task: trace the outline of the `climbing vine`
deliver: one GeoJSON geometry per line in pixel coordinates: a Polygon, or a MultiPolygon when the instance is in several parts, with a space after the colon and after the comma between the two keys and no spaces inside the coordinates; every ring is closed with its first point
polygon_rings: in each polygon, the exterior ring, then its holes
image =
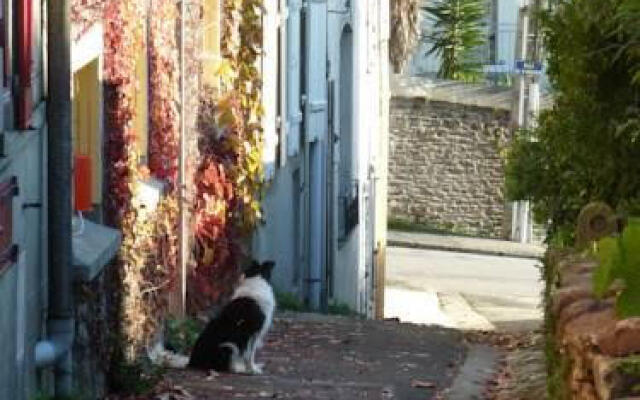
{"type": "Polygon", "coordinates": [[[222,34],[221,47],[223,59],[218,69],[221,86],[220,90],[206,89],[202,93],[198,120],[200,164],[195,175],[196,197],[194,204],[195,267],[190,277],[190,306],[194,309],[200,309],[210,303],[218,301],[231,292],[240,272],[239,268],[251,233],[261,216],[259,199],[261,194],[263,175],[262,167],[261,80],[257,65],[258,58],[261,54],[262,32],[261,16],[262,0],[227,0],[223,2],[222,34]]]}
{"type": "Polygon", "coordinates": [[[173,190],[176,186],[178,175],[179,151],[179,114],[176,100],[179,96],[179,64],[177,48],[177,41],[175,33],[178,14],[175,2],[170,0],[154,0],[152,6],[153,11],[150,17],[149,42],[150,111],[149,148],[149,169],[155,177],[167,181],[173,190]]]}
{"type": "Polygon", "coordinates": [[[155,78],[151,80],[150,147],[151,169],[139,165],[136,137],[147,132],[136,132],[133,123],[136,116],[136,91],[146,89],[137,81],[136,64],[138,56],[146,47],[142,21],[146,12],[137,0],[118,0],[107,3],[104,13],[106,24],[104,35],[105,49],[104,73],[106,85],[105,102],[108,166],[107,171],[107,214],[110,223],[122,231],[122,241],[117,264],[118,299],[119,303],[118,318],[123,356],[128,360],[133,360],[162,320],[167,304],[167,292],[175,280],[176,263],[177,201],[174,191],[177,173],[177,144],[175,124],[177,116],[169,99],[173,94],[169,82],[175,75],[169,50],[162,48],[167,44],[165,26],[157,24],[161,17],[170,17],[170,8],[163,4],[158,8],[159,18],[153,18],[151,29],[151,56],[150,69],[155,78]],[[148,201],[140,193],[141,183],[150,180],[151,173],[165,181],[168,187],[168,195],[162,198],[154,209],[149,209],[148,201]],[[163,140],[163,147],[157,144],[163,140]]]}
{"type": "MultiPolygon", "coordinates": [[[[152,276],[147,280],[153,282],[153,287],[174,288],[178,269],[178,235],[179,229],[178,182],[179,152],[179,114],[176,102],[179,92],[179,65],[176,36],[178,15],[175,2],[171,0],[153,0],[151,9],[149,35],[149,111],[149,170],[154,177],[163,181],[169,186],[167,192],[156,210],[154,239],[156,244],[155,260],[151,263],[152,276]]],[[[162,296],[161,306],[166,306],[166,296],[162,296]]],[[[159,307],[159,311],[164,309],[159,307]]]]}

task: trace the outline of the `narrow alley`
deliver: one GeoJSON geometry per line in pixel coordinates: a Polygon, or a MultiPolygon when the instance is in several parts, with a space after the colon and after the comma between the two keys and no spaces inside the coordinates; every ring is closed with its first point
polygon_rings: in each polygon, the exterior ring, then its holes
{"type": "Polygon", "coordinates": [[[224,400],[228,399],[369,400],[640,400],[640,0],[0,0],[0,400],[224,400]]]}

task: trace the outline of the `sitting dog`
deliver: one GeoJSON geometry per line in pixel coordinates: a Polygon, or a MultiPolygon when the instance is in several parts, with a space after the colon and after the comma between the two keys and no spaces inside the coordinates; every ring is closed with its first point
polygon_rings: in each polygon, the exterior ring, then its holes
{"type": "Polygon", "coordinates": [[[272,270],[275,264],[271,260],[261,263],[254,262],[244,273],[244,277],[240,285],[235,291],[230,302],[225,305],[217,316],[212,319],[198,338],[189,358],[168,352],[160,345],[156,346],[149,354],[150,359],[155,363],[175,368],[190,368],[223,372],[246,373],[258,374],[262,373],[262,366],[255,363],[255,352],[262,344],[265,336],[271,325],[275,304],[275,300],[272,288],[269,282],[272,270]]]}
{"type": "Polygon", "coordinates": [[[198,339],[191,353],[188,367],[222,372],[227,371],[238,373],[261,373],[261,366],[255,363],[255,355],[271,325],[275,302],[273,291],[269,281],[274,262],[268,261],[261,264],[255,263],[244,273],[244,280],[234,293],[230,302],[223,308],[218,316],[210,321],[198,339]]]}

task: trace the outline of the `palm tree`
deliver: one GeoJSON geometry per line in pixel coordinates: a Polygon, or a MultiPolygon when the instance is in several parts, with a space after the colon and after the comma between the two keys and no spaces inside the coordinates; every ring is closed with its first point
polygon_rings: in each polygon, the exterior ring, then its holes
{"type": "Polygon", "coordinates": [[[389,56],[395,73],[400,73],[406,64],[414,48],[418,38],[419,14],[419,0],[390,0],[391,20],[391,26],[389,56]]]}
{"type": "Polygon", "coordinates": [[[479,48],[485,43],[484,20],[486,12],[486,0],[437,0],[434,5],[423,7],[433,22],[433,31],[426,35],[426,39],[432,44],[428,54],[437,54],[442,59],[438,77],[445,79],[451,79],[467,81],[476,81],[480,76],[481,65],[478,59],[479,48]]]}

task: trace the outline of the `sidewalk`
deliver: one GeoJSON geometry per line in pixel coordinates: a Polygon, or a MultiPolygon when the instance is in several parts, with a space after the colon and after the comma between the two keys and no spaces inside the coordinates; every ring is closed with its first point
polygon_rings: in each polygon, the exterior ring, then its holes
{"type": "Polygon", "coordinates": [[[417,400],[431,399],[451,384],[465,353],[462,335],[458,332],[444,328],[403,324],[391,321],[371,321],[332,316],[304,314],[283,314],[275,320],[273,330],[269,335],[265,347],[257,352],[257,362],[265,362],[264,375],[258,376],[229,375],[208,376],[204,373],[186,370],[169,371],[167,377],[174,385],[178,385],[190,395],[189,399],[257,399],[264,398],[287,399],[329,399],[333,400],[370,399],[388,399],[417,400]]]}
{"type": "Polygon", "coordinates": [[[524,258],[540,258],[544,255],[545,247],[537,245],[524,244],[508,241],[435,234],[423,233],[415,233],[395,231],[388,232],[387,246],[415,248],[450,251],[491,255],[506,256],[524,258]]]}

